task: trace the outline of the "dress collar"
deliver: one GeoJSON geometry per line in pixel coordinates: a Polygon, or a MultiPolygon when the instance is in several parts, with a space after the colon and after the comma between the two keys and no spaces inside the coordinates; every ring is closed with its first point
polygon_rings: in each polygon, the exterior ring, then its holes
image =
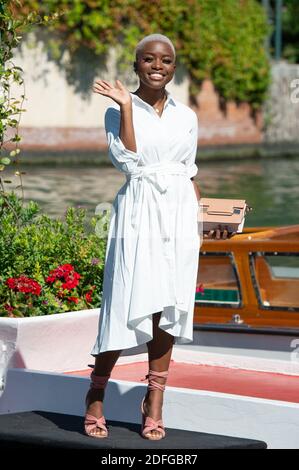
{"type": "MultiPolygon", "coordinates": [[[[140,104],[148,108],[149,106],[152,110],[153,108],[150,104],[146,102],[138,96],[137,95],[130,92],[131,95],[134,100],[140,104]]],[[[165,89],[165,92],[167,97],[164,106],[164,110],[168,103],[174,104],[172,105],[176,106],[176,104],[175,100],[172,95],[169,91],[165,89]]]]}

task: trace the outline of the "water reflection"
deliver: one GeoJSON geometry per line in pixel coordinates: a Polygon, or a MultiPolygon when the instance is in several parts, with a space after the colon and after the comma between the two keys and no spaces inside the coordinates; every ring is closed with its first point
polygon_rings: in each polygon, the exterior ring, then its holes
{"type": "MultiPolygon", "coordinates": [[[[247,219],[247,226],[261,226],[295,224],[299,223],[299,159],[279,159],[275,158],[247,161],[238,161],[203,163],[198,162],[199,172],[195,178],[201,189],[202,195],[207,197],[238,198],[245,198],[254,209],[247,219]]],[[[73,167],[21,167],[27,174],[23,176],[23,183],[26,200],[34,200],[39,203],[43,211],[52,216],[63,216],[67,207],[80,205],[86,207],[90,216],[94,214],[96,206],[101,202],[112,202],[117,192],[125,182],[125,177],[112,166],[108,167],[85,167],[81,166],[73,167]]],[[[14,183],[6,186],[16,187],[19,182],[18,178],[6,172],[5,179],[9,176],[14,183]]]]}

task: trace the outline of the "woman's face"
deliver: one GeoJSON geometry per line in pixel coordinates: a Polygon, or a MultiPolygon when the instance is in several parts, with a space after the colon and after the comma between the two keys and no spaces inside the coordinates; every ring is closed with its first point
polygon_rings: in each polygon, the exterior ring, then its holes
{"type": "Polygon", "coordinates": [[[135,63],[134,61],[135,70],[141,82],[148,87],[154,89],[162,89],[172,79],[176,68],[174,56],[172,49],[168,43],[156,41],[147,42],[139,54],[135,63]]]}

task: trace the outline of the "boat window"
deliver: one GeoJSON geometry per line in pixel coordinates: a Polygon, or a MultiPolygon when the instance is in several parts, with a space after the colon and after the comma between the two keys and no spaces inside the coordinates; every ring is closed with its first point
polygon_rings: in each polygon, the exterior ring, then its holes
{"type": "Polygon", "coordinates": [[[281,308],[292,310],[299,310],[299,253],[269,253],[259,252],[251,254],[251,267],[259,302],[262,308],[266,308],[270,309],[281,308]]]}
{"type": "Polygon", "coordinates": [[[241,299],[240,286],[234,261],[233,255],[229,253],[216,253],[206,252],[200,254],[199,261],[199,278],[201,285],[200,291],[196,293],[195,299],[196,303],[207,305],[207,306],[236,307],[240,306],[241,299]]]}

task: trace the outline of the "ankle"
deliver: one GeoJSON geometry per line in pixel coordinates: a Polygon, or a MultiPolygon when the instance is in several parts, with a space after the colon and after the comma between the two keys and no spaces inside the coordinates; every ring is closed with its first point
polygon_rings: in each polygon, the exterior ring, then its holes
{"type": "Polygon", "coordinates": [[[92,405],[94,403],[98,403],[102,404],[104,400],[105,391],[102,389],[89,389],[86,396],[86,402],[88,406],[92,405]]]}
{"type": "Polygon", "coordinates": [[[166,371],[160,372],[149,369],[149,371],[144,380],[148,379],[148,389],[152,391],[153,390],[159,390],[163,392],[165,391],[167,380],[168,375],[168,371],[166,371]]]}
{"type": "Polygon", "coordinates": [[[153,406],[157,406],[162,407],[163,403],[164,393],[159,390],[148,390],[145,397],[145,401],[147,405],[151,407],[153,406]]]}

